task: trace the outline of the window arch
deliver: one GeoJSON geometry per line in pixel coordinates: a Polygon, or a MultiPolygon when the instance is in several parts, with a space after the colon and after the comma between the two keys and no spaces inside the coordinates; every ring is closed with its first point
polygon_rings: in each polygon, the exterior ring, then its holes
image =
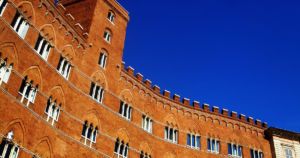
{"type": "Polygon", "coordinates": [[[114,23],[115,19],[115,13],[113,11],[109,11],[107,17],[107,18],[110,22],[114,23]]]}
{"type": "Polygon", "coordinates": [[[88,147],[92,147],[92,145],[96,143],[96,141],[98,133],[98,128],[96,125],[95,127],[93,123],[90,123],[86,120],[83,125],[82,130],[82,134],[81,134],[84,141],[84,144],[90,146],[88,147]]]}
{"type": "Polygon", "coordinates": [[[115,143],[114,153],[116,157],[127,158],[128,156],[129,145],[127,142],[126,144],[124,140],[120,140],[118,137],[115,143]]]}
{"type": "Polygon", "coordinates": [[[0,146],[0,157],[6,158],[7,157],[13,158],[17,158],[19,153],[19,146],[13,142],[14,137],[14,133],[15,132],[11,131],[7,133],[6,137],[3,138],[1,143],[0,146]]]}
{"type": "Polygon", "coordinates": [[[108,54],[106,50],[102,49],[100,52],[99,60],[98,63],[100,67],[105,68],[107,63],[108,54]]]}
{"type": "Polygon", "coordinates": [[[112,34],[110,30],[106,29],[104,32],[104,33],[103,37],[106,42],[111,43],[112,38],[112,34]]]}

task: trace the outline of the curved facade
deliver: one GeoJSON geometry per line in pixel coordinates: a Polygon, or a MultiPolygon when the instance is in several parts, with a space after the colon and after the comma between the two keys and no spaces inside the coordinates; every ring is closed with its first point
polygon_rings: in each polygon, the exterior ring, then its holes
{"type": "Polygon", "coordinates": [[[0,45],[1,61],[0,82],[1,86],[0,99],[0,135],[2,142],[0,146],[0,157],[40,157],[45,158],[68,157],[119,157],[170,158],[225,157],[272,157],[270,143],[265,137],[266,124],[244,115],[204,104],[184,98],[166,91],[161,92],[159,86],[152,86],[150,80],[144,80],[140,73],[135,74],[133,68],[129,67],[125,68],[122,57],[127,24],[129,20],[127,11],[114,0],[63,0],[58,3],[53,0],[0,0],[0,45]]]}

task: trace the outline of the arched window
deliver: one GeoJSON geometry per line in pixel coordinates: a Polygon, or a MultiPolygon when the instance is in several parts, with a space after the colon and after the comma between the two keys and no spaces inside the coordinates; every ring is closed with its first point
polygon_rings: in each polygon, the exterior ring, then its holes
{"type": "Polygon", "coordinates": [[[122,117],[130,121],[131,119],[131,117],[132,109],[130,105],[122,101],[120,103],[120,107],[119,112],[122,117]]]}
{"type": "Polygon", "coordinates": [[[11,25],[13,28],[17,33],[20,37],[24,39],[26,35],[29,28],[29,24],[25,19],[23,15],[17,11],[17,12],[13,20],[11,25]]]}
{"type": "Polygon", "coordinates": [[[150,133],[152,133],[152,126],[153,122],[151,118],[145,115],[143,115],[142,118],[142,128],[146,131],[150,133]]]}
{"type": "Polygon", "coordinates": [[[119,158],[119,157],[122,158],[127,158],[128,156],[129,145],[127,142],[126,145],[124,141],[120,141],[120,140],[118,137],[115,144],[115,151],[114,149],[115,156],[119,158]]]}
{"type": "Polygon", "coordinates": [[[93,99],[100,103],[102,103],[104,95],[104,88],[98,85],[94,82],[91,82],[90,95],[93,99]]]}
{"type": "Polygon", "coordinates": [[[49,42],[41,35],[40,34],[37,40],[34,48],[39,55],[44,59],[47,60],[48,57],[51,49],[51,46],[49,42]]]}
{"type": "Polygon", "coordinates": [[[169,141],[173,143],[178,143],[178,130],[175,128],[171,126],[166,126],[165,129],[165,140],[169,141]]]}
{"type": "Polygon", "coordinates": [[[0,56],[0,85],[3,83],[1,82],[8,83],[9,78],[13,67],[13,64],[8,65],[7,62],[7,57],[6,59],[2,59],[0,56]]]}
{"type": "Polygon", "coordinates": [[[30,102],[31,103],[33,104],[35,100],[36,95],[38,90],[38,85],[34,86],[33,83],[33,81],[28,81],[27,82],[28,78],[26,75],[22,81],[19,91],[20,96],[21,94],[21,100],[19,101],[23,103],[26,99],[27,101],[26,106],[29,106],[30,102]]]}
{"type": "Polygon", "coordinates": [[[201,144],[200,143],[200,136],[197,134],[192,133],[188,133],[187,136],[187,146],[194,149],[200,149],[201,144]]]}
{"type": "Polygon", "coordinates": [[[50,122],[52,126],[56,123],[54,122],[57,122],[60,114],[61,104],[58,105],[55,99],[54,102],[52,98],[53,97],[50,97],[47,102],[47,106],[46,107],[45,112],[47,116],[47,122],[50,122]]]}
{"type": "Polygon", "coordinates": [[[106,29],[104,32],[104,33],[103,37],[106,42],[111,43],[111,41],[112,35],[110,31],[106,29]]]}
{"type": "Polygon", "coordinates": [[[142,151],[141,150],[140,158],[151,158],[151,155],[147,153],[145,153],[142,151]]]}
{"type": "Polygon", "coordinates": [[[0,16],[2,16],[7,4],[7,0],[0,0],[0,16]]]}
{"type": "Polygon", "coordinates": [[[98,127],[96,126],[95,128],[94,125],[92,123],[89,125],[88,126],[88,121],[85,121],[83,125],[82,132],[82,137],[84,140],[84,144],[89,146],[92,147],[92,145],[96,143],[97,136],[98,132],[98,127]]]}
{"type": "Polygon", "coordinates": [[[243,153],[242,152],[242,146],[239,145],[234,143],[228,143],[228,155],[230,155],[232,157],[238,158],[242,158],[243,153]]]}
{"type": "Polygon", "coordinates": [[[99,65],[103,68],[107,67],[106,66],[107,58],[107,54],[103,49],[100,53],[99,61],[99,65]]]}
{"type": "Polygon", "coordinates": [[[218,139],[212,138],[207,138],[207,146],[208,152],[215,153],[215,154],[219,154],[220,152],[220,141],[218,139]]]}
{"type": "Polygon", "coordinates": [[[0,157],[3,158],[17,158],[19,153],[19,149],[18,145],[17,145],[13,142],[13,138],[14,134],[13,131],[10,131],[5,138],[3,138],[1,143],[0,146],[0,157]]]}
{"type": "Polygon", "coordinates": [[[110,22],[114,23],[115,18],[115,14],[111,11],[109,11],[107,17],[107,18],[110,22]]]}
{"type": "Polygon", "coordinates": [[[68,80],[71,70],[71,66],[72,68],[70,61],[69,63],[68,59],[62,56],[61,56],[57,67],[57,71],[66,79],[68,80]]]}

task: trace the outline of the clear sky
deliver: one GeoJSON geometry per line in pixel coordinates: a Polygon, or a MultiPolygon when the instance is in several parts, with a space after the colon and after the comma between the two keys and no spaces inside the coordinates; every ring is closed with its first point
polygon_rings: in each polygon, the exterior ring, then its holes
{"type": "Polygon", "coordinates": [[[130,13],[131,18],[128,27],[124,53],[124,61],[135,68],[136,72],[141,72],[145,78],[149,78],[155,84],[174,93],[178,93],[181,97],[185,97],[215,106],[218,106],[259,119],[273,126],[294,131],[300,132],[300,8],[300,1],[282,0],[174,0],[118,0],[130,13]]]}

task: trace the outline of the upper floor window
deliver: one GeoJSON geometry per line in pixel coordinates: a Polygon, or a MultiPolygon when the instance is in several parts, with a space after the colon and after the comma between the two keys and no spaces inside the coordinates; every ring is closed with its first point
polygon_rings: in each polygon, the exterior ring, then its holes
{"type": "Polygon", "coordinates": [[[0,0],[0,16],[2,16],[7,4],[7,0],[0,0]]]}
{"type": "Polygon", "coordinates": [[[42,56],[43,59],[47,60],[48,57],[51,49],[51,45],[50,44],[45,38],[40,35],[39,36],[36,42],[35,46],[34,50],[35,49],[38,54],[42,56]]]}
{"type": "Polygon", "coordinates": [[[13,67],[13,64],[8,65],[7,62],[7,58],[3,60],[4,59],[0,58],[0,85],[3,83],[1,82],[8,83],[9,78],[13,67]]]}
{"type": "Polygon", "coordinates": [[[106,66],[107,58],[107,54],[106,53],[102,51],[100,54],[99,61],[99,65],[103,68],[107,67],[106,66]]]}
{"type": "Polygon", "coordinates": [[[290,148],[286,147],[284,150],[285,154],[285,157],[288,158],[294,158],[293,155],[293,150],[290,148]]]}
{"type": "Polygon", "coordinates": [[[188,133],[187,136],[187,145],[192,148],[195,149],[200,149],[200,136],[195,134],[188,133]]]}
{"type": "Polygon", "coordinates": [[[122,116],[123,117],[127,119],[127,120],[131,120],[131,116],[132,110],[131,106],[126,103],[122,101],[121,100],[119,112],[122,116]]]}
{"type": "Polygon", "coordinates": [[[115,18],[115,14],[111,11],[109,11],[107,17],[107,18],[110,22],[114,23],[115,18]]]}
{"type": "Polygon", "coordinates": [[[92,144],[97,142],[96,141],[98,131],[98,127],[94,127],[92,123],[90,124],[88,124],[88,121],[84,121],[86,122],[83,125],[82,132],[82,136],[84,140],[84,144],[86,145],[90,145],[88,146],[92,147],[92,144]]]}
{"type": "Polygon", "coordinates": [[[102,103],[104,94],[104,89],[100,86],[93,82],[91,84],[90,92],[90,96],[95,100],[98,102],[102,103]]]}
{"type": "Polygon", "coordinates": [[[238,158],[242,158],[242,154],[243,156],[242,151],[242,146],[236,144],[230,143],[228,143],[228,155],[230,155],[232,157],[238,158]]]}
{"type": "Polygon", "coordinates": [[[124,141],[120,141],[118,137],[115,144],[115,147],[114,152],[116,157],[119,158],[127,158],[128,156],[128,154],[129,146],[127,142],[126,145],[124,141]]]}
{"type": "Polygon", "coordinates": [[[142,118],[142,128],[146,131],[150,133],[152,133],[152,119],[145,115],[143,115],[142,118]]]}
{"type": "Polygon", "coordinates": [[[57,69],[58,71],[64,78],[68,79],[70,74],[71,68],[71,63],[65,58],[61,56],[59,62],[57,69]]]}
{"type": "Polygon", "coordinates": [[[109,30],[105,30],[104,33],[103,37],[106,42],[111,43],[111,36],[112,36],[110,31],[109,30]]]}
{"type": "Polygon", "coordinates": [[[38,89],[38,85],[34,86],[33,83],[33,81],[28,82],[27,79],[27,75],[22,81],[19,91],[20,96],[21,94],[21,98],[20,102],[26,101],[24,100],[27,99],[26,107],[27,105],[28,107],[30,103],[34,103],[35,99],[38,89]]]}
{"type": "Polygon", "coordinates": [[[173,143],[178,143],[178,130],[174,128],[168,126],[166,127],[165,128],[165,140],[167,140],[173,143]]]}
{"type": "Polygon", "coordinates": [[[220,141],[216,139],[210,138],[208,138],[207,141],[207,147],[209,152],[219,154],[220,150],[220,141]]]}
{"type": "Polygon", "coordinates": [[[259,151],[260,150],[250,149],[250,152],[251,158],[263,158],[263,152],[259,151]]]}
{"type": "Polygon", "coordinates": [[[1,143],[0,146],[0,158],[17,158],[19,153],[19,146],[17,145],[13,142],[13,138],[14,134],[13,131],[10,131],[5,138],[3,138],[1,143]]]}
{"type": "Polygon", "coordinates": [[[55,102],[57,101],[55,99],[53,102],[52,97],[50,97],[47,102],[47,106],[46,107],[45,112],[47,116],[47,122],[50,122],[52,126],[53,125],[54,125],[55,122],[57,122],[60,114],[61,105],[59,105],[55,102]]]}
{"type": "Polygon", "coordinates": [[[151,158],[151,155],[147,153],[145,153],[142,151],[141,150],[140,158],[151,158]]]}
{"type": "Polygon", "coordinates": [[[29,28],[29,24],[22,15],[18,12],[17,12],[13,20],[11,25],[13,28],[17,33],[20,37],[24,39],[26,35],[29,28]]]}

